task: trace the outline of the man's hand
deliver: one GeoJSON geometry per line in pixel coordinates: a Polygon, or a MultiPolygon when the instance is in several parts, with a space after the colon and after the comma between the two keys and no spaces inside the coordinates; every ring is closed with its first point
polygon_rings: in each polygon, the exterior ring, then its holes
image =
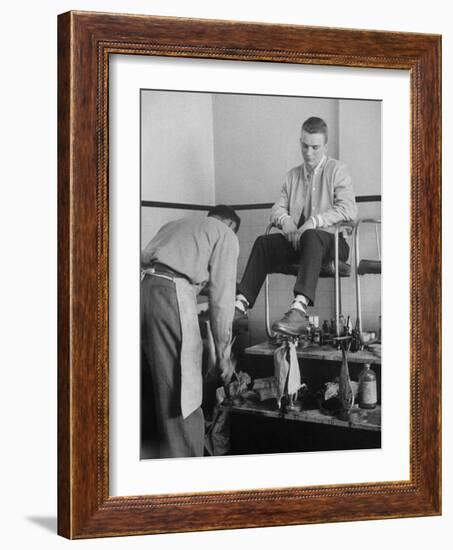
{"type": "Polygon", "coordinates": [[[309,229],[314,229],[315,227],[315,226],[311,218],[309,218],[299,229],[299,230],[301,234],[305,231],[309,229]]]}
{"type": "Polygon", "coordinates": [[[300,251],[300,240],[302,235],[306,230],[310,229],[314,229],[314,225],[312,220],[308,219],[300,228],[292,232],[286,236],[288,240],[292,245],[295,251],[300,251]]]}
{"type": "Polygon", "coordinates": [[[286,236],[287,240],[291,243],[294,249],[294,250],[298,251],[300,248],[300,240],[301,234],[302,234],[300,229],[297,230],[292,232],[287,235],[286,236]]]}
{"type": "Polygon", "coordinates": [[[292,218],[292,217],[288,216],[281,222],[281,226],[284,237],[291,243],[294,248],[297,237],[298,231],[296,224],[292,218]]]}
{"type": "Polygon", "coordinates": [[[288,235],[296,231],[297,231],[297,227],[292,217],[288,216],[281,221],[281,227],[284,235],[288,238],[288,235]]]}
{"type": "Polygon", "coordinates": [[[227,358],[219,359],[218,364],[218,368],[223,385],[226,386],[230,383],[233,376],[234,370],[234,364],[230,356],[227,358]]]}

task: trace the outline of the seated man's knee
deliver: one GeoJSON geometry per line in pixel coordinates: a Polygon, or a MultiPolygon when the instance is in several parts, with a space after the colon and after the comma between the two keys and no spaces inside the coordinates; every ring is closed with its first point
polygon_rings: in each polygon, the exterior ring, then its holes
{"type": "Polygon", "coordinates": [[[266,244],[268,237],[267,235],[259,235],[255,240],[254,245],[257,246],[262,246],[266,244]]]}
{"type": "Polygon", "coordinates": [[[254,245],[256,246],[263,247],[267,247],[270,245],[272,246],[274,243],[279,242],[284,237],[279,234],[275,233],[271,235],[261,235],[256,238],[254,245]]]}
{"type": "Polygon", "coordinates": [[[319,238],[317,234],[317,230],[315,229],[306,229],[308,230],[304,231],[301,237],[301,241],[318,240],[319,240],[319,238]]]}
{"type": "Polygon", "coordinates": [[[252,248],[251,253],[256,253],[260,251],[264,251],[267,247],[266,242],[266,235],[259,235],[255,240],[252,248]]]}
{"type": "Polygon", "coordinates": [[[302,235],[300,239],[300,246],[301,250],[315,250],[322,249],[322,241],[319,235],[318,230],[314,229],[307,229],[302,235]]]}

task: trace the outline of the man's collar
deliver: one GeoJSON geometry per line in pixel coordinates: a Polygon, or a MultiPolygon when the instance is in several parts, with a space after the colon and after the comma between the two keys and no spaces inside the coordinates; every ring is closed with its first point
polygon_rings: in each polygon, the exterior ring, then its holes
{"type": "Polygon", "coordinates": [[[309,173],[311,173],[316,174],[318,170],[319,170],[326,160],[327,159],[326,155],[323,155],[323,156],[319,162],[310,172],[307,169],[304,162],[304,167],[305,175],[307,175],[309,173]]]}

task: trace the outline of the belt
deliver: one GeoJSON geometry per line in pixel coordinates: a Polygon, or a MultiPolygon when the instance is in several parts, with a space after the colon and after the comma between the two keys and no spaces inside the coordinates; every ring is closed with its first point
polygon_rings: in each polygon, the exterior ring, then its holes
{"type": "Polygon", "coordinates": [[[159,277],[164,278],[168,280],[174,281],[174,279],[185,279],[191,281],[184,275],[163,264],[161,264],[156,262],[149,268],[142,270],[142,280],[145,275],[150,275],[159,277]]]}

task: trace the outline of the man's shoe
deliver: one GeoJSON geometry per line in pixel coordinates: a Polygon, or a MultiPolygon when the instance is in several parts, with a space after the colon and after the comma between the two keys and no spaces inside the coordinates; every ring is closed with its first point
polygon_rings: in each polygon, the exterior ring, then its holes
{"type": "Polygon", "coordinates": [[[242,333],[248,331],[248,316],[246,312],[242,311],[236,307],[234,313],[233,323],[232,328],[234,334],[242,333]]]}
{"type": "Polygon", "coordinates": [[[307,326],[307,321],[306,314],[300,310],[292,308],[287,312],[285,314],[279,321],[275,322],[272,326],[272,331],[294,336],[299,336],[306,330],[307,326]]]}

